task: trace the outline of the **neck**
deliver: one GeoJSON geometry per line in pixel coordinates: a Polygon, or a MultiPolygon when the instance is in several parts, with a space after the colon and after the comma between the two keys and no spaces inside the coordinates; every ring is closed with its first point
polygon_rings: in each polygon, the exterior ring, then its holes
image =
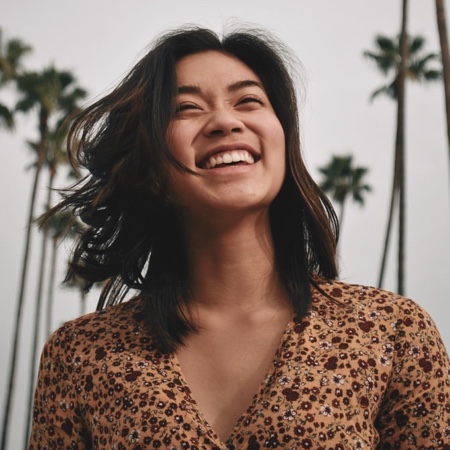
{"type": "Polygon", "coordinates": [[[192,305],[205,311],[213,311],[233,315],[250,315],[261,309],[275,309],[286,303],[286,295],[282,287],[275,269],[275,255],[268,214],[249,217],[212,224],[210,218],[206,223],[196,220],[195,224],[185,224],[185,232],[192,298],[192,305]]]}

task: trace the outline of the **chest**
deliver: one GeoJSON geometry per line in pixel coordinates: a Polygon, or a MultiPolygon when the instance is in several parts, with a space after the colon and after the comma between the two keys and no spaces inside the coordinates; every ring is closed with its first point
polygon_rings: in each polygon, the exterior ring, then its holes
{"type": "Polygon", "coordinates": [[[336,444],[345,438],[350,446],[357,440],[374,443],[377,434],[372,421],[389,378],[387,374],[391,367],[379,363],[379,350],[368,341],[366,346],[361,340],[356,347],[337,330],[317,330],[310,325],[305,329],[292,325],[279,336],[272,337],[232,333],[217,339],[211,335],[205,340],[191,341],[190,351],[184,354],[180,351],[175,355],[162,355],[124,346],[122,353],[107,354],[86,376],[87,366],[79,366],[80,373],[76,375],[83,415],[91,430],[92,436],[108,434],[108,445],[127,441],[139,433],[139,440],[146,443],[160,442],[183,449],[184,442],[206,448],[244,448],[256,439],[264,449],[265,444],[274,448],[301,448],[296,445],[305,439],[336,444]],[[89,389],[93,385],[97,386],[95,391],[89,389]],[[248,444],[236,445],[242,441],[248,444]]]}
{"type": "Polygon", "coordinates": [[[265,384],[265,380],[272,370],[274,361],[278,355],[286,324],[281,322],[277,327],[270,329],[247,329],[238,327],[219,331],[200,333],[190,338],[184,347],[178,350],[175,361],[187,384],[191,390],[193,396],[206,420],[221,439],[225,442],[236,424],[250,406],[265,384]]]}

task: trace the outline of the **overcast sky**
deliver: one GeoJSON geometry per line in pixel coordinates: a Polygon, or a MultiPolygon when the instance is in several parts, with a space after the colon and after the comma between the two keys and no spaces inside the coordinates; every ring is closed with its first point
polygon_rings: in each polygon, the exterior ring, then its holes
{"type": "MultiPolygon", "coordinates": [[[[0,11],[3,38],[19,37],[33,46],[34,51],[26,60],[26,67],[39,70],[52,63],[59,69],[69,69],[75,73],[81,85],[89,91],[91,100],[111,88],[130,67],[155,36],[165,30],[187,23],[195,23],[219,31],[237,22],[249,22],[268,28],[293,48],[303,64],[306,96],[302,101],[303,152],[309,168],[316,177],[317,168],[330,160],[332,154],[353,154],[356,164],[370,168],[367,180],[373,187],[364,208],[349,204],[344,219],[340,251],[341,279],[350,282],[372,285],[376,283],[387,216],[392,174],[396,108],[394,102],[381,98],[372,103],[368,101],[371,91],[383,84],[384,80],[371,63],[362,57],[363,50],[372,48],[375,34],[397,35],[400,27],[401,0],[296,0],[258,1],[236,0],[219,1],[153,0],[119,1],[1,0],[0,11]]],[[[444,99],[442,83],[429,86],[407,85],[407,254],[406,289],[408,295],[427,309],[436,321],[448,349],[450,345],[448,283],[450,264],[449,160],[445,131],[444,99]]],[[[26,169],[32,162],[32,156],[24,142],[37,136],[35,116],[18,120],[17,132],[9,135],[0,130],[1,277],[3,294],[0,318],[0,394],[2,403],[5,393],[6,375],[15,310],[27,209],[32,177],[26,169]]],[[[20,446],[27,379],[31,321],[34,314],[37,263],[31,265],[26,299],[24,329],[21,340],[21,359],[10,449],[20,446]]],[[[410,0],[409,32],[426,36],[428,51],[440,51],[433,1],[410,0]]],[[[78,295],[74,291],[58,290],[54,327],[79,314],[78,295]]],[[[395,255],[392,247],[385,288],[395,290],[395,255]]],[[[35,238],[32,253],[35,262],[39,249],[39,240],[35,238]]],[[[60,255],[60,279],[65,266],[64,256],[60,255]]],[[[89,309],[95,308],[95,294],[89,297],[89,309]]],[[[45,186],[43,182],[41,189],[41,207],[45,186]]]]}

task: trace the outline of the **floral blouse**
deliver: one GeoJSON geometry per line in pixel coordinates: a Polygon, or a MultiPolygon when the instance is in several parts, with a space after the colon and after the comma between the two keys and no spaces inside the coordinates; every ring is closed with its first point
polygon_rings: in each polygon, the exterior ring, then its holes
{"type": "Polygon", "coordinates": [[[450,366],[449,359],[435,326],[427,313],[411,300],[374,288],[322,281],[320,287],[332,300],[313,288],[313,302],[308,314],[300,321],[292,320],[286,329],[270,370],[248,408],[239,419],[227,441],[221,441],[202,415],[182,374],[175,355],[158,353],[146,331],[142,301],[137,299],[68,322],[53,334],[43,349],[35,398],[32,432],[29,449],[93,449],[116,450],[124,449],[217,450],[298,449],[450,449],[450,366]]]}

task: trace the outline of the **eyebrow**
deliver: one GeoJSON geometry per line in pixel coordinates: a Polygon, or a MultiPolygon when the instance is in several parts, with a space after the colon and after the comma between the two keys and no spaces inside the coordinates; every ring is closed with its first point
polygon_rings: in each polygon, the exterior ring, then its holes
{"type": "Polygon", "coordinates": [[[241,81],[235,82],[228,86],[228,90],[233,92],[243,88],[250,87],[257,87],[261,89],[261,90],[265,90],[264,89],[261,83],[257,81],[253,80],[243,80],[241,81]]]}
{"type": "MultiPolygon", "coordinates": [[[[242,80],[233,83],[228,86],[227,89],[230,92],[234,92],[247,87],[257,87],[264,91],[263,85],[259,82],[255,80],[242,80]]],[[[177,88],[177,94],[184,94],[186,93],[197,94],[201,92],[201,88],[196,85],[182,85],[177,88]]]]}

